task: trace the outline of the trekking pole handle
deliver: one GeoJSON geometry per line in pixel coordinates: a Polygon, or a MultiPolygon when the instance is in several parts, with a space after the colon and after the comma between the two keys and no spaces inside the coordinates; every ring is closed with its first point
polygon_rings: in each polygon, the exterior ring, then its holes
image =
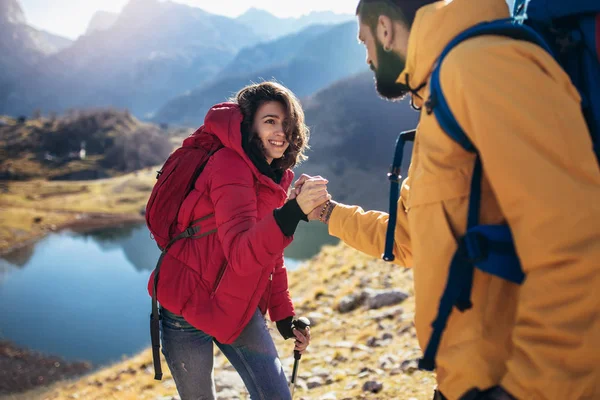
{"type": "MultiPolygon", "coordinates": [[[[303,330],[310,326],[310,322],[308,318],[304,317],[301,317],[293,322],[293,328],[300,330],[303,330]]],[[[302,355],[299,351],[295,350],[294,351],[294,359],[296,360],[300,360],[302,355]]]]}

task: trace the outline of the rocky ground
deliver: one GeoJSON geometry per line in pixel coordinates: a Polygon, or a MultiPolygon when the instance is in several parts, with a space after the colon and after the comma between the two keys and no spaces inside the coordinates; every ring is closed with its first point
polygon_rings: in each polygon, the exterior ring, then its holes
{"type": "Polygon", "coordinates": [[[90,371],[92,367],[89,363],[83,362],[67,362],[58,357],[45,355],[20,348],[9,342],[5,341],[0,341],[0,396],[4,394],[22,392],[49,385],[55,382],[80,376],[90,371]]]}
{"type": "MultiPolygon", "coordinates": [[[[325,247],[320,254],[290,274],[290,289],[299,315],[307,316],[312,322],[312,343],[301,361],[295,399],[315,400],[352,399],[391,399],[422,400],[431,399],[435,383],[434,374],[416,370],[416,361],[421,353],[417,345],[413,322],[414,306],[411,271],[366,256],[341,244],[333,247],[325,247]]],[[[87,399],[92,400],[117,399],[130,400],[137,399],[166,400],[179,399],[174,382],[163,359],[164,377],[162,381],[154,381],[151,352],[147,350],[137,356],[123,362],[98,371],[77,380],[58,383],[43,393],[31,394],[30,400],[87,399]]],[[[228,400],[249,398],[240,379],[227,360],[216,350],[215,375],[218,398],[228,400]]],[[[273,324],[272,333],[289,378],[293,363],[293,343],[282,341],[273,324]]]]}

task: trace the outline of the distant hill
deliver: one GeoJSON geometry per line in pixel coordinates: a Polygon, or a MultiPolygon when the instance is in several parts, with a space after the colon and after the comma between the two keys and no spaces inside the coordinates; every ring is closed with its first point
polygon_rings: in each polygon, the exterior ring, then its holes
{"type": "MultiPolygon", "coordinates": [[[[298,177],[302,173],[313,175],[321,175],[329,179],[329,189],[335,199],[345,203],[356,204],[368,209],[388,210],[389,182],[386,176],[394,154],[394,146],[399,132],[417,127],[418,113],[411,108],[407,101],[396,103],[385,101],[378,96],[374,86],[373,73],[369,71],[338,82],[303,101],[307,123],[311,129],[309,159],[294,171],[298,177]]],[[[403,171],[405,176],[410,160],[411,146],[406,147],[403,171]]]]}
{"type": "Polygon", "coordinates": [[[86,30],[85,34],[90,34],[96,31],[100,31],[110,29],[114,23],[118,20],[120,14],[106,11],[96,11],[90,21],[86,30]]]}
{"type": "MultiPolygon", "coordinates": [[[[114,23],[107,29],[94,31],[80,37],[67,49],[42,60],[39,51],[32,55],[29,64],[37,66],[18,80],[10,80],[5,100],[0,99],[0,113],[12,115],[29,115],[35,110],[62,112],[70,108],[107,107],[125,108],[141,117],[159,107],[168,99],[199,85],[215,76],[219,70],[232,60],[239,49],[258,43],[261,39],[245,25],[233,19],[208,13],[198,8],[168,1],[150,0],[130,0],[114,23]]],[[[23,42],[2,35],[3,48],[9,48],[12,53],[24,53],[28,48],[23,42]]],[[[14,69],[18,69],[25,62],[19,62],[14,69]]]]}
{"type": "Polygon", "coordinates": [[[337,14],[329,11],[319,12],[315,11],[303,16],[296,18],[279,18],[266,11],[255,8],[251,8],[236,19],[245,24],[253,30],[258,35],[269,39],[273,39],[299,31],[310,25],[317,24],[337,24],[353,20],[355,16],[348,14],[337,14]]]}
{"type": "Polygon", "coordinates": [[[154,125],[141,123],[125,111],[109,110],[90,110],[88,111],[73,111],[58,118],[43,118],[21,121],[4,117],[0,126],[0,180],[23,180],[35,178],[44,178],[62,180],[81,180],[103,178],[141,169],[145,167],[162,164],[173,148],[166,132],[154,125]]]}
{"type": "MultiPolygon", "coordinates": [[[[356,40],[356,25],[353,21],[327,28],[317,27],[289,37],[279,39],[273,42],[242,51],[250,55],[255,55],[265,66],[270,58],[273,64],[266,68],[248,73],[223,77],[200,87],[184,95],[174,98],[161,108],[152,119],[153,121],[175,123],[190,126],[200,125],[206,112],[212,105],[226,100],[243,87],[253,82],[275,79],[291,89],[299,97],[308,96],[340,79],[350,76],[367,68],[364,62],[364,49],[356,40]]],[[[226,70],[232,74],[241,72],[241,68],[252,69],[250,62],[241,62],[240,69],[230,64],[226,70]]]]}

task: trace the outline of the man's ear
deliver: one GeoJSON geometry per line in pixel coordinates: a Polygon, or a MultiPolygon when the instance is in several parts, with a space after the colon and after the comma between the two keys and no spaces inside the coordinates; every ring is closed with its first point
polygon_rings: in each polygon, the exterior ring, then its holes
{"type": "Polygon", "coordinates": [[[384,15],[380,15],[378,19],[376,36],[382,44],[384,48],[384,50],[389,52],[393,48],[394,34],[393,26],[393,22],[390,17],[384,15]]]}

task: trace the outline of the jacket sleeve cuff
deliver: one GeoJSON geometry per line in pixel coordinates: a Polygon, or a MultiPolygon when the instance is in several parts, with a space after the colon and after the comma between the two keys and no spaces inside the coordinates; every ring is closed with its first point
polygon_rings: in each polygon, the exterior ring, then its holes
{"type": "Polygon", "coordinates": [[[282,207],[274,210],[273,214],[276,221],[282,232],[286,236],[293,236],[297,227],[298,223],[302,220],[308,221],[306,214],[304,214],[297,202],[295,198],[289,201],[282,207]]]}

